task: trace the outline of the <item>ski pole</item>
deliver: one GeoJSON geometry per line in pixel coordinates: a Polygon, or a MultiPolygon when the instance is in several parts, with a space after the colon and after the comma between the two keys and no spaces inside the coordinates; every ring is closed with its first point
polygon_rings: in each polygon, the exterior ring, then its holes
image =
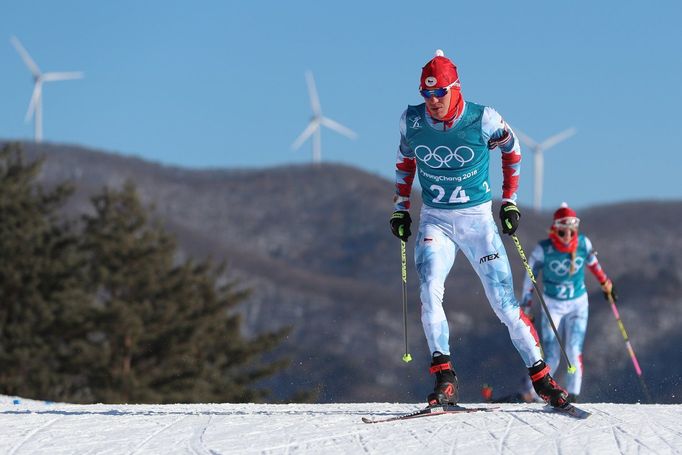
{"type": "MultiPolygon", "coordinates": [[[[405,241],[401,240],[401,269],[402,291],[403,317],[404,327],[404,332],[405,352],[402,358],[403,362],[409,363],[412,359],[408,349],[407,324],[407,266],[406,245],[405,241]]],[[[400,225],[399,231],[400,235],[403,236],[403,227],[400,225]]]]}
{"type": "Polygon", "coordinates": [[[524,251],[518,238],[514,233],[511,236],[515,244],[522,261],[537,294],[543,309],[549,321],[551,327],[556,337],[562,353],[567,363],[569,373],[575,373],[576,367],[572,365],[567,355],[564,347],[547,306],[538,287],[535,277],[529,265],[524,251]]]}
{"type": "Polygon", "coordinates": [[[643,390],[646,399],[648,403],[653,403],[647,387],[643,379],[642,372],[634,351],[628,337],[627,333],[621,320],[612,294],[609,292],[607,296],[609,302],[613,313],[618,324],[621,333],[625,341],[627,350],[629,354],[643,390]]]}

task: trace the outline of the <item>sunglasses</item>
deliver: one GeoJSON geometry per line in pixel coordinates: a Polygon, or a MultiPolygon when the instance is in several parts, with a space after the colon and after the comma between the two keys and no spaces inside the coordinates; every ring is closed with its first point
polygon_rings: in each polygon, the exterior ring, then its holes
{"type": "Polygon", "coordinates": [[[566,228],[567,229],[559,229],[556,231],[558,236],[562,238],[567,237],[569,237],[569,233],[571,238],[572,236],[573,238],[576,234],[576,230],[566,228]]]}
{"type": "Polygon", "coordinates": [[[430,89],[420,90],[421,96],[427,99],[434,97],[441,98],[445,96],[449,91],[451,87],[455,86],[459,87],[460,85],[459,80],[456,81],[447,86],[442,88],[430,89]]]}

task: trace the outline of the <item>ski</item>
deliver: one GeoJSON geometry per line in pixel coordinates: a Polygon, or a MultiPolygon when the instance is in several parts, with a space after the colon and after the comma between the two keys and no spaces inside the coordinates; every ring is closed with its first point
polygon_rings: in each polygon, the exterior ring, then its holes
{"type": "Polygon", "coordinates": [[[362,417],[362,421],[369,424],[403,420],[411,419],[430,416],[448,414],[480,412],[490,412],[499,409],[499,407],[464,407],[457,405],[436,405],[408,413],[381,419],[374,419],[366,417],[362,417]]]}
{"type": "Polygon", "coordinates": [[[547,405],[545,408],[548,411],[552,412],[561,413],[577,419],[587,419],[592,414],[589,412],[581,409],[567,402],[563,407],[555,407],[547,405]]]}

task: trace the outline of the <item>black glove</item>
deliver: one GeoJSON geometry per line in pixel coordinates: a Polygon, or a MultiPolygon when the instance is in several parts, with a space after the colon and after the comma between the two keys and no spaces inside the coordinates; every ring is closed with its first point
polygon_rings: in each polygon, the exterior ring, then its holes
{"type": "Polygon", "coordinates": [[[518,227],[521,214],[519,209],[514,203],[510,202],[504,202],[501,207],[500,212],[500,218],[502,226],[503,233],[511,235],[514,234],[518,227]]]}
{"type": "Polygon", "coordinates": [[[617,295],[615,291],[615,287],[610,279],[606,279],[608,280],[601,284],[601,286],[604,296],[606,300],[609,300],[609,294],[612,297],[614,304],[618,299],[617,295]]]}
{"type": "Polygon", "coordinates": [[[404,241],[407,241],[411,233],[410,227],[411,223],[411,218],[409,212],[401,210],[393,213],[390,219],[390,223],[392,232],[395,236],[404,241]]]}

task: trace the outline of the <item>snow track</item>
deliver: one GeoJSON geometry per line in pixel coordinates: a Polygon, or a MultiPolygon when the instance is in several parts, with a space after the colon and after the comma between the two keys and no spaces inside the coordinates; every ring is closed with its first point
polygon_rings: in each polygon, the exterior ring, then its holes
{"type": "Polygon", "coordinates": [[[587,420],[578,420],[560,414],[544,412],[542,405],[503,404],[499,411],[433,416],[412,420],[365,425],[361,421],[362,416],[386,417],[416,409],[417,404],[390,404],[384,403],[305,405],[210,404],[190,405],[73,405],[23,401],[17,405],[8,400],[0,400],[0,453],[13,455],[28,454],[195,454],[206,455],[229,454],[294,454],[298,453],[351,454],[404,454],[427,453],[458,454],[591,454],[632,453],[682,454],[682,405],[580,404],[594,414],[587,420]]]}
{"type": "Polygon", "coordinates": [[[207,416],[203,416],[199,419],[195,418],[195,420],[199,420],[199,422],[195,424],[193,432],[189,442],[189,448],[192,453],[196,455],[211,455],[215,452],[206,449],[203,441],[206,430],[210,424],[213,416],[209,415],[207,416]]]}
{"type": "Polygon", "coordinates": [[[186,419],[189,416],[183,416],[178,418],[171,422],[161,426],[158,430],[152,433],[139,444],[135,448],[129,455],[134,455],[139,453],[143,453],[141,450],[147,443],[161,433],[174,425],[179,422],[186,419]]]}
{"type": "Polygon", "coordinates": [[[23,446],[34,438],[36,434],[50,426],[61,418],[57,417],[46,422],[33,428],[28,431],[26,437],[20,441],[13,447],[11,449],[8,453],[8,455],[12,455],[16,453],[23,446]]]}

